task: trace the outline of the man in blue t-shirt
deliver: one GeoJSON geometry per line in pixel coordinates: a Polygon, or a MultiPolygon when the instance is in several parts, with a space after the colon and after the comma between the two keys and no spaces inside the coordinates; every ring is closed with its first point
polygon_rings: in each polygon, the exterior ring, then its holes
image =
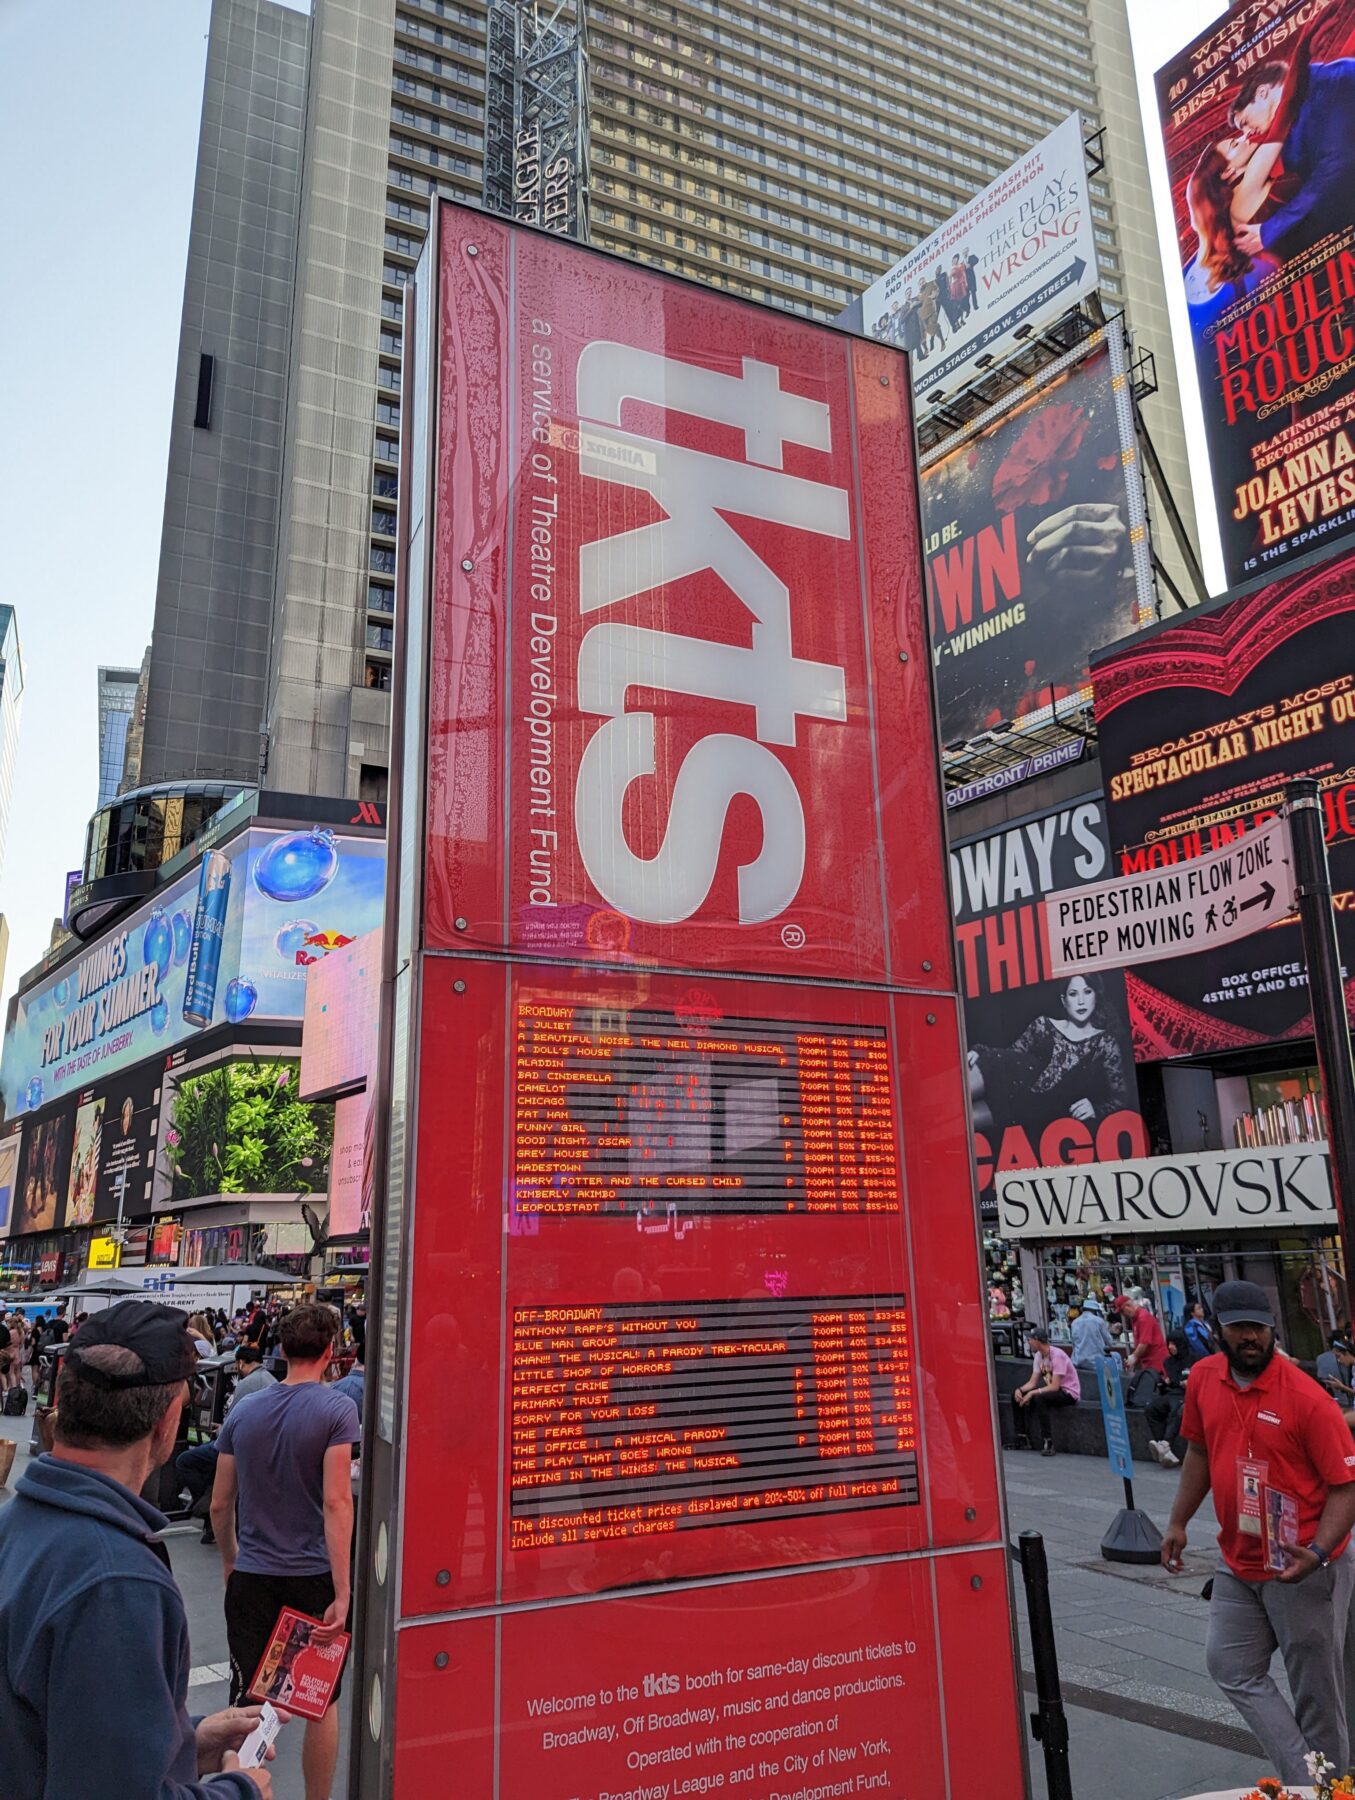
{"type": "MultiPolygon", "coordinates": [[[[226,1575],[225,1608],[231,1667],[232,1704],[242,1703],[283,1608],[321,1620],[312,1641],[328,1642],[344,1630],[349,1606],[352,1526],[351,1448],[361,1434],[354,1401],[324,1383],[339,1328],[339,1315],[329,1306],[312,1303],[295,1307],[281,1322],[280,1345],[288,1365],[287,1380],[256,1394],[229,1413],[222,1428],[211,1516],[226,1575]]],[[[339,1730],[338,1707],[332,1703],[322,1719],[306,1723],[302,1760],[306,1800],[328,1800],[337,1761],[339,1730]]]]}

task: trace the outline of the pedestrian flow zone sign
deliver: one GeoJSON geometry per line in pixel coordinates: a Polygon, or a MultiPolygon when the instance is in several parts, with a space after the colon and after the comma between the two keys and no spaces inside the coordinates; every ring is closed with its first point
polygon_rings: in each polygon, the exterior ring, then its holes
{"type": "Polygon", "coordinates": [[[1298,906],[1288,819],[1279,816],[1263,827],[1203,856],[1179,864],[1050,894],[1045,903],[1051,974],[1058,977],[1167,959],[1242,938],[1291,915],[1298,906]]]}

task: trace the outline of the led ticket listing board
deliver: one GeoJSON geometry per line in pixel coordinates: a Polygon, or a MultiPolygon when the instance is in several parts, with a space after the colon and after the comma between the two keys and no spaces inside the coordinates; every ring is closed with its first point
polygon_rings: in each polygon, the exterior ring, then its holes
{"type": "Polygon", "coordinates": [[[905,363],[901,354],[443,204],[409,303],[401,568],[407,585],[396,860],[403,872],[386,950],[389,1119],[374,1220],[380,1366],[360,1550],[373,1577],[356,1644],[355,1792],[412,1800],[443,1785],[453,1759],[466,1800],[742,1792],[777,1800],[841,1779],[899,1800],[1023,1793],[1022,1754],[959,1024],[946,898],[905,363]],[[964,1719],[977,1680],[986,1696],[982,1734],[964,1719]]]}

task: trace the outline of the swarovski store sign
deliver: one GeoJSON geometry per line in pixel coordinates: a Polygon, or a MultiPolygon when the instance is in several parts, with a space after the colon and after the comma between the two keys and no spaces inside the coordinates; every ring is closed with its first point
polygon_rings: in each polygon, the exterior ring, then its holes
{"type": "Polygon", "coordinates": [[[1187,1238],[1198,1232],[1293,1231],[1314,1227],[1334,1228],[1337,1217],[1330,1186],[1326,1143],[1240,1149],[1000,1172],[996,1175],[1000,1235],[1011,1240],[1079,1240],[1109,1235],[1187,1238]]]}

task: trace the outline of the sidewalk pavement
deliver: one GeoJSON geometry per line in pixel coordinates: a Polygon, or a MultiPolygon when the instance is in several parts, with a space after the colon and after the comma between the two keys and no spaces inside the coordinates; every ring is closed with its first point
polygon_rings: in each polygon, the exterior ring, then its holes
{"type": "MultiPolygon", "coordinates": [[[[1181,1800],[1185,1796],[1250,1785],[1266,1771],[1259,1749],[1204,1670],[1207,1606],[1198,1596],[1215,1563],[1213,1514],[1207,1503],[1192,1526],[1185,1574],[1107,1563],[1099,1558],[1099,1541],[1123,1502],[1123,1487],[1104,1461],[1076,1455],[1044,1459],[1030,1452],[1005,1452],[1011,1536],[1037,1529],[1045,1539],[1062,1682],[1070,1729],[1074,1800],[1181,1800]]],[[[194,1668],[189,1710],[206,1714],[227,1704],[226,1648],[220,1562],[215,1549],[200,1545],[197,1525],[176,1530],[168,1546],[188,1610],[194,1668]]],[[[1167,1522],[1177,1475],[1148,1464],[1136,1470],[1135,1500],[1160,1529],[1167,1522]]],[[[302,1800],[299,1728],[283,1732],[272,1772],[276,1800],[302,1800]]],[[[6,1505],[26,1464],[32,1415],[21,1420],[0,1419],[0,1433],[20,1443],[7,1489],[0,1491],[0,1506],[6,1505]]],[[[1019,1563],[1012,1561],[1029,1711],[1035,1705],[1019,1563]]],[[[1041,1751],[1031,1741],[1032,1800],[1047,1800],[1041,1751]]],[[[333,1800],[345,1800],[342,1760],[333,1800]]]]}

